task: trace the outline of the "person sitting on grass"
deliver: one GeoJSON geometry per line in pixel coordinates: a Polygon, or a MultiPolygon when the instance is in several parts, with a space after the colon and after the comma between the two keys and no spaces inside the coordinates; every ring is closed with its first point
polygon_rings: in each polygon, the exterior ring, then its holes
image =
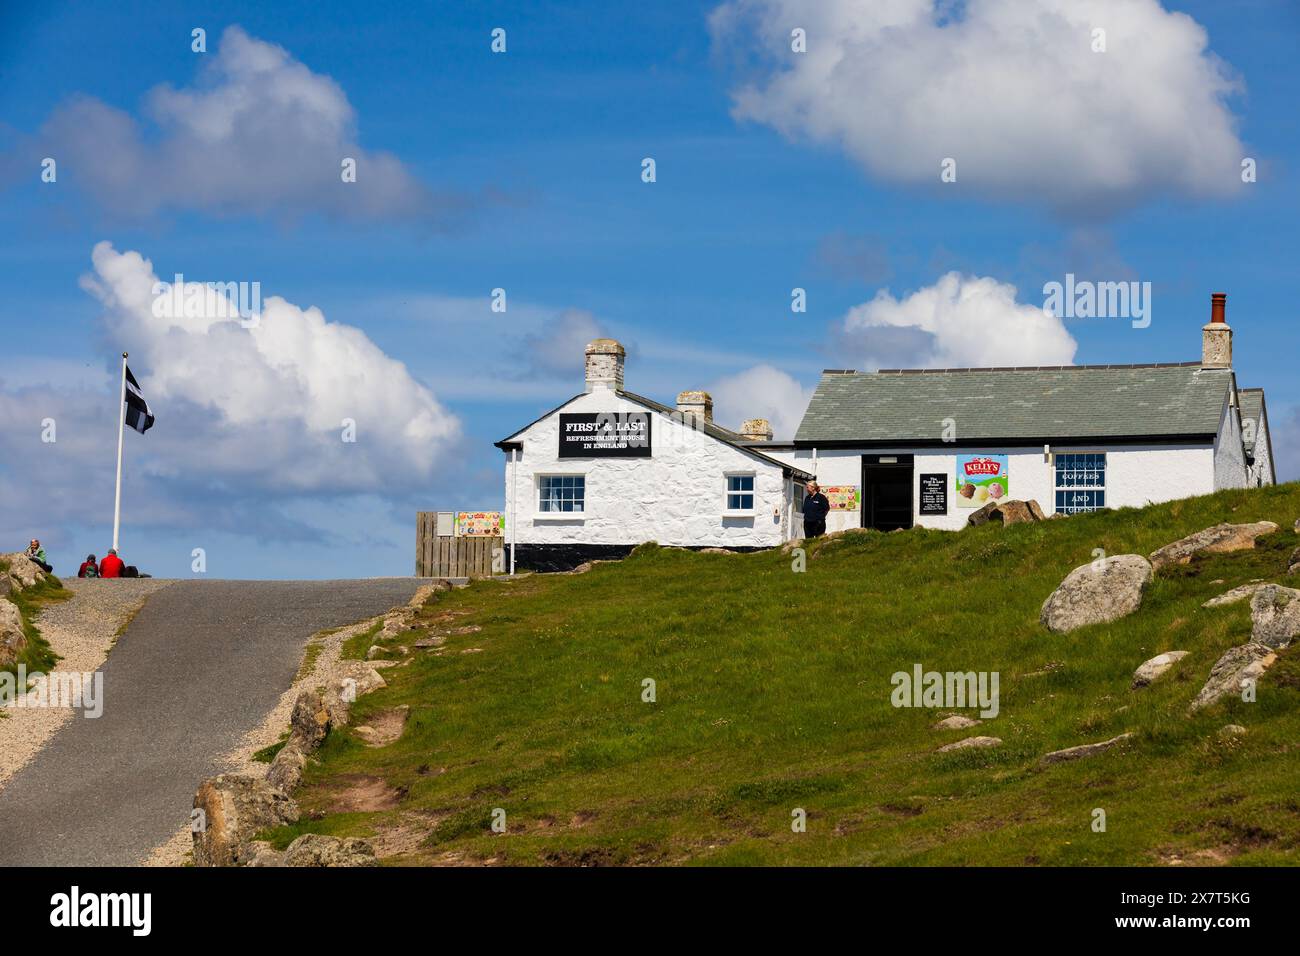
{"type": "Polygon", "coordinates": [[[100,576],[96,557],[94,554],[90,554],[80,567],[78,573],[78,577],[83,578],[97,578],[100,576]]]}
{"type": "Polygon", "coordinates": [[[102,578],[121,578],[124,562],[118,557],[116,549],[110,548],[105,558],[100,562],[99,569],[99,576],[102,578]]]}
{"type": "Polygon", "coordinates": [[[52,566],[47,562],[45,552],[41,547],[38,539],[32,539],[26,554],[27,557],[41,568],[45,573],[52,573],[52,566]]]}

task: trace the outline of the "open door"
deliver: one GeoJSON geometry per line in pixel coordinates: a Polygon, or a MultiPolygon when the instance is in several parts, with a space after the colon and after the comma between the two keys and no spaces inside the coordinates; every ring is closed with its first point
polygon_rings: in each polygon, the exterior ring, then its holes
{"type": "Polygon", "coordinates": [[[862,503],[862,517],[863,527],[886,531],[911,528],[913,524],[913,477],[914,464],[912,455],[864,455],[863,460],[862,503]]]}

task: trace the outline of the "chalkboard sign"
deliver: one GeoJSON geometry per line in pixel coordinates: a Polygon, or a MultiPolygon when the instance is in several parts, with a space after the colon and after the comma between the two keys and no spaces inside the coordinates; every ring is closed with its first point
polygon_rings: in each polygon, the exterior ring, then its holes
{"type": "Polygon", "coordinates": [[[920,477],[920,494],[919,515],[946,515],[948,511],[947,497],[948,485],[948,476],[944,474],[928,474],[922,473],[920,477]]]}
{"type": "Polygon", "coordinates": [[[646,412],[560,413],[560,424],[558,458],[622,457],[651,457],[650,413],[646,412]]]}

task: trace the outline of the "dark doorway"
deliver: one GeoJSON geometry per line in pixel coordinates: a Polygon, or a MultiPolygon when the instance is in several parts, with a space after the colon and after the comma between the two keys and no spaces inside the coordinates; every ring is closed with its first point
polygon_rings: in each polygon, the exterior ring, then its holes
{"type": "Polygon", "coordinates": [[[912,455],[864,455],[863,460],[862,507],[863,527],[886,531],[911,528],[913,524],[913,476],[914,464],[912,455]]]}

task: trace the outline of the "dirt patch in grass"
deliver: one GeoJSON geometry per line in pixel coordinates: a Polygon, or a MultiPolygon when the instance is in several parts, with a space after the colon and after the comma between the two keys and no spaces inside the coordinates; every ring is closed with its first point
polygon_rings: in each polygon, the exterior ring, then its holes
{"type": "Polygon", "coordinates": [[[1171,866],[1222,866],[1228,863],[1242,851],[1228,844],[1223,846],[1204,848],[1190,851],[1182,848],[1160,848],[1155,854],[1160,865],[1171,866]]]}
{"type": "Polygon", "coordinates": [[[368,747],[375,748],[382,747],[397,741],[403,733],[409,714],[409,708],[404,706],[378,711],[370,716],[364,723],[355,727],[353,731],[368,747]]]}
{"type": "Polygon", "coordinates": [[[392,810],[398,808],[403,794],[379,777],[361,774],[350,774],[336,778],[335,785],[328,793],[327,808],[332,812],[371,812],[392,810]]]}

